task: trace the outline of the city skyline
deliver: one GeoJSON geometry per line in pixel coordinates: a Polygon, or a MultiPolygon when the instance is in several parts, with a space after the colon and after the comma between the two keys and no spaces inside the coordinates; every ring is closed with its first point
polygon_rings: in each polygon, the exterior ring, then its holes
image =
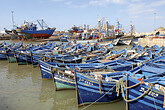
{"type": "Polygon", "coordinates": [[[135,31],[140,32],[152,32],[155,28],[162,27],[160,26],[165,27],[165,11],[164,13],[165,8],[163,7],[165,4],[165,0],[27,0],[29,1],[23,0],[13,0],[15,1],[8,0],[4,0],[6,1],[1,1],[1,5],[0,9],[1,15],[0,22],[1,20],[0,31],[4,31],[4,29],[2,28],[12,29],[12,12],[13,10],[14,21],[15,25],[21,26],[22,23],[23,25],[24,20],[31,21],[35,21],[38,19],[44,19],[45,22],[51,27],[56,27],[56,30],[61,31],[70,29],[73,25],[79,26],[83,26],[85,24],[91,25],[91,27],[96,27],[97,25],[97,18],[99,17],[100,19],[104,17],[107,21],[108,20],[111,25],[115,24],[116,25],[117,18],[118,18],[123,27],[124,31],[128,31],[130,29],[130,25],[131,23],[135,25],[135,31]]]}

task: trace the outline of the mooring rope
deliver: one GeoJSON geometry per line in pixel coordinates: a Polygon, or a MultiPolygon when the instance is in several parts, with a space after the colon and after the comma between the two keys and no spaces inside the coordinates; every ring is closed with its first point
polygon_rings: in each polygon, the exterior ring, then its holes
{"type": "Polygon", "coordinates": [[[125,89],[129,89],[137,86],[140,84],[144,84],[144,82],[141,82],[137,83],[134,85],[127,87],[125,85],[123,81],[122,80],[121,78],[120,80],[119,80],[121,84],[125,89]]]}
{"type": "Polygon", "coordinates": [[[164,101],[163,108],[165,108],[165,90],[163,86],[162,85],[161,89],[164,93],[164,101]]]}
{"type": "MultiPolygon", "coordinates": [[[[157,107],[154,96],[152,96],[154,102],[155,108],[157,110],[157,107]]],[[[152,93],[152,88],[151,91],[152,93]]]]}
{"type": "MultiPolygon", "coordinates": [[[[134,85],[129,87],[125,87],[124,83],[121,81],[121,87],[123,98],[126,102],[131,102],[136,100],[144,96],[145,95],[152,89],[153,85],[150,85],[150,89],[149,87],[146,92],[145,90],[144,93],[137,97],[133,99],[129,100],[126,99],[125,96],[123,88],[127,89],[132,88],[142,83],[138,83],[134,85]]],[[[120,80],[122,80],[121,78],[120,80]]],[[[127,94],[126,95],[127,97],[127,94]]]]}

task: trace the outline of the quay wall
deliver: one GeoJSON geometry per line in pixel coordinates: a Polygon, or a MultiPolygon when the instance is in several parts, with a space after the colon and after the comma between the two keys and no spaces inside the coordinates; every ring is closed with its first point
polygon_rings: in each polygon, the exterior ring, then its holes
{"type": "Polygon", "coordinates": [[[10,40],[11,38],[11,36],[4,36],[0,35],[0,40],[10,40]]]}
{"type": "Polygon", "coordinates": [[[151,38],[147,37],[149,38],[139,38],[138,41],[139,44],[144,47],[145,46],[152,46],[156,44],[156,45],[161,46],[165,46],[165,39],[155,38],[156,39],[151,38]]]}

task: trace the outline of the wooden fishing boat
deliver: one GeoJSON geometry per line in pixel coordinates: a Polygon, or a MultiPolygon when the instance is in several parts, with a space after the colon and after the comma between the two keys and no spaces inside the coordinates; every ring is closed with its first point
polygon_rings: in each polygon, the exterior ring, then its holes
{"type": "MultiPolygon", "coordinates": [[[[78,68],[85,69],[94,69],[104,66],[101,64],[97,63],[89,64],[91,63],[87,64],[84,63],[84,64],[79,63],[81,64],[71,63],[68,64],[64,63],[47,62],[40,60],[39,61],[39,65],[41,72],[42,79],[52,79],[52,75],[51,70],[56,69],[56,68],[61,70],[65,70],[66,69],[67,71],[67,68],[71,70],[72,69],[78,68]]],[[[54,75],[56,72],[53,72],[54,75]]]]}
{"type": "MultiPolygon", "coordinates": [[[[91,59],[87,59],[87,60],[83,62],[90,63],[98,63],[109,62],[113,60],[116,60],[120,58],[121,59],[125,57],[126,57],[127,53],[127,50],[125,49],[121,49],[123,50],[115,51],[111,50],[108,54],[106,52],[105,54],[103,50],[103,54],[102,51],[99,55],[98,53],[96,57],[92,57],[91,59]]],[[[89,57],[91,56],[86,56],[89,57]]]]}
{"type": "Polygon", "coordinates": [[[165,65],[164,60],[165,62],[165,56],[161,56],[157,58],[156,58],[153,60],[130,71],[125,78],[121,79],[120,79],[119,83],[121,84],[121,87],[123,99],[125,103],[126,109],[131,110],[137,110],[142,109],[149,110],[153,110],[158,109],[156,110],[161,110],[165,108],[165,101],[164,103],[165,95],[165,76],[164,78],[165,70],[165,65]],[[160,65],[162,66],[157,66],[160,65]]]}
{"type": "Polygon", "coordinates": [[[65,70],[61,70],[56,68],[51,68],[51,72],[53,76],[53,80],[55,85],[55,89],[56,91],[63,90],[70,90],[75,89],[76,82],[75,81],[74,71],[65,70]]]}
{"type": "Polygon", "coordinates": [[[7,60],[7,58],[6,51],[9,46],[11,46],[11,45],[5,42],[2,42],[0,45],[0,60],[7,60]]]}
{"type": "MultiPolygon", "coordinates": [[[[117,100],[119,97],[116,96],[121,96],[120,91],[119,85],[122,84],[124,84],[119,81],[119,79],[124,77],[131,72],[132,74],[129,76],[133,76],[139,78],[139,75],[135,75],[134,71],[135,72],[137,73],[137,68],[140,68],[138,67],[128,72],[127,71],[115,72],[104,73],[105,70],[101,72],[90,72],[85,74],[84,72],[83,74],[81,73],[75,72],[76,83],[77,95],[78,105],[88,104],[91,103],[106,102],[110,102],[114,100],[117,100]],[[115,96],[112,95],[116,94],[115,95],[115,96]],[[113,87],[112,85],[113,82],[113,87]],[[112,88],[114,87],[115,89],[112,88]],[[117,86],[115,86],[116,84],[117,86]],[[117,89],[117,93],[116,91],[117,89]],[[99,73],[101,74],[98,74],[99,73]]],[[[138,94],[139,91],[134,90],[134,86],[132,86],[132,84],[133,82],[133,85],[137,85],[136,83],[132,81],[129,82],[127,81],[129,88],[130,86],[132,87],[127,93],[134,92],[131,94],[123,97],[127,97],[127,100],[125,100],[126,102],[131,98],[135,98],[139,95],[138,94]],[[133,97],[129,95],[134,95],[133,97]]],[[[154,70],[149,69],[150,75],[150,77],[157,77],[162,75],[165,74],[165,68],[159,68],[155,69],[156,67],[152,69],[154,70]],[[152,72],[157,70],[161,73],[155,73],[158,75],[153,75],[153,73],[152,72]]],[[[144,65],[146,65],[150,64],[154,62],[163,61],[165,60],[165,57],[163,56],[162,56],[158,58],[150,61],[146,63],[139,67],[144,67],[144,65]]],[[[134,110],[136,105],[133,103],[138,103],[141,101],[136,101],[130,104],[131,108],[132,106],[131,110],[134,110]]],[[[140,78],[143,78],[144,76],[145,75],[140,75],[140,78]]],[[[143,74],[148,74],[145,70],[143,74]]],[[[165,84],[163,81],[165,80],[164,78],[162,82],[165,86],[165,84]]],[[[151,98],[153,102],[153,98],[151,96],[151,98]]],[[[140,109],[140,104],[139,107],[137,110],[140,109]]],[[[140,72],[143,70],[141,69],[139,72],[140,72]]],[[[138,86],[142,87],[140,84],[138,86]]],[[[146,91],[141,91],[143,92],[147,91],[145,90],[146,91]]],[[[142,100],[144,99],[139,99],[142,100]]],[[[148,77],[147,75],[146,77],[148,77]]],[[[127,92],[123,92],[125,93],[127,92]]]]}
{"type": "Polygon", "coordinates": [[[19,50],[15,51],[15,55],[17,62],[19,65],[28,64],[32,64],[32,58],[31,53],[33,49],[37,48],[38,47],[32,44],[28,44],[30,45],[26,45],[24,48],[18,49],[19,50]]]}
{"type": "Polygon", "coordinates": [[[8,48],[6,51],[7,58],[9,63],[15,63],[16,61],[15,54],[15,50],[16,50],[23,46],[23,42],[22,41],[18,43],[13,46],[11,47],[13,48],[8,48]]]}
{"type": "Polygon", "coordinates": [[[129,45],[134,37],[135,36],[124,36],[120,37],[120,39],[118,43],[119,44],[129,45]]]}
{"type": "MultiPolygon", "coordinates": [[[[82,71],[104,71],[107,67],[109,70],[110,71],[114,71],[110,68],[117,65],[118,64],[116,63],[121,61],[121,59],[113,61],[110,62],[100,63],[83,64],[58,64],[55,66],[54,67],[55,63],[53,65],[53,63],[40,61],[41,64],[40,65],[41,71],[47,68],[47,71],[50,71],[50,67],[51,68],[55,85],[56,90],[71,89],[73,89],[75,86],[73,82],[75,82],[75,80],[73,76],[74,76],[74,74],[73,70],[76,68],[77,68],[82,71]],[[43,65],[46,64],[46,66],[43,65]],[[71,82],[68,81],[70,80],[71,82]],[[57,66],[58,65],[60,66],[57,66]],[[103,70],[100,70],[101,69],[103,70]],[[61,86],[58,86],[59,85],[61,86]]],[[[46,77],[47,75],[46,71],[43,71],[42,73],[43,75],[43,72],[46,77]]],[[[121,68],[124,70],[129,70],[126,68],[121,68]]],[[[51,76],[50,72],[49,75],[51,76]]],[[[129,69],[131,69],[130,67],[129,69]]]]}
{"type": "Polygon", "coordinates": [[[60,41],[63,42],[68,42],[68,37],[62,36],[64,37],[60,37],[60,41]]]}
{"type": "Polygon", "coordinates": [[[115,39],[111,42],[115,47],[117,45],[120,39],[120,37],[119,37],[115,39]]]}
{"type": "Polygon", "coordinates": [[[147,62],[148,61],[152,58],[152,52],[151,51],[146,49],[146,50],[141,53],[134,54],[130,56],[125,60],[119,62],[114,66],[109,67],[113,70],[118,71],[123,71],[123,68],[125,70],[129,70],[135,68],[135,67],[147,62]]]}
{"type": "Polygon", "coordinates": [[[119,100],[121,98],[121,94],[118,94],[117,96],[116,87],[116,81],[120,78],[124,76],[122,73],[122,72],[111,73],[107,74],[102,74],[105,72],[95,73],[88,73],[90,74],[79,73],[75,71],[76,83],[76,89],[77,95],[76,93],[78,103],[78,107],[79,106],[92,103],[102,103],[113,102],[119,100]]]}
{"type": "MultiPolygon", "coordinates": [[[[62,55],[57,54],[59,55],[57,55],[45,56],[45,59],[50,61],[53,62],[71,63],[82,63],[82,61],[90,60],[99,56],[101,56],[109,52],[110,50],[113,46],[109,44],[108,44],[103,47],[101,47],[101,45],[96,43],[92,48],[90,45],[86,44],[84,45],[78,44],[74,46],[73,47],[72,49],[64,52],[64,50],[62,54],[62,55]]],[[[67,49],[66,47],[65,51],[67,49]]]]}
{"type": "MultiPolygon", "coordinates": [[[[106,62],[100,63],[94,63],[80,64],[82,63],[78,64],[75,63],[67,64],[55,62],[48,62],[51,60],[45,61],[47,60],[43,61],[45,60],[39,62],[41,73],[42,75],[44,72],[45,76],[47,76],[46,74],[48,73],[50,76],[49,72],[44,71],[44,69],[47,69],[47,71],[50,71],[50,67],[52,67],[60,69],[62,68],[64,70],[72,69],[79,68],[81,70],[83,70],[92,69],[90,70],[94,69],[92,70],[99,68],[104,68],[108,67],[109,68],[117,66],[118,64],[122,64],[122,62],[125,62],[123,60],[119,58],[120,59],[115,60],[111,60],[106,62]],[[45,66],[45,64],[48,65],[50,66],[45,66]],[[53,66],[56,65],[55,67],[53,66]]],[[[124,68],[124,65],[122,69],[123,69],[123,70],[127,68],[124,68]]],[[[48,77],[41,77],[43,78],[47,78],[48,77]]],[[[128,69],[132,69],[132,65],[131,68],[128,69]]],[[[125,48],[124,51],[125,53],[125,48]]],[[[64,72],[66,71],[62,71],[64,72]]]]}
{"type": "Polygon", "coordinates": [[[148,81],[146,82],[140,81],[136,79],[129,77],[128,77],[126,81],[127,81],[126,85],[122,83],[121,82],[122,88],[121,86],[124,100],[125,101],[126,109],[131,110],[137,110],[141,109],[148,110],[153,110],[158,109],[156,110],[161,110],[165,108],[164,101],[165,87],[164,80],[165,82],[165,77],[162,77],[162,79],[158,79],[157,82],[159,83],[155,84],[151,84],[153,83],[148,81]]]}
{"type": "Polygon", "coordinates": [[[32,50],[34,51],[31,52],[32,60],[33,67],[36,67],[38,64],[39,60],[41,60],[44,56],[45,55],[51,55],[52,54],[52,50],[56,47],[56,43],[46,43],[46,44],[32,50]]]}

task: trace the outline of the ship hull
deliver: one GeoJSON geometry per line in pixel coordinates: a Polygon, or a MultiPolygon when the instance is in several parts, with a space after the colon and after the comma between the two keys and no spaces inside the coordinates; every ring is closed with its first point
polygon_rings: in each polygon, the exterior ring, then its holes
{"type": "Polygon", "coordinates": [[[55,30],[55,28],[51,28],[53,29],[45,30],[21,30],[21,33],[26,36],[28,35],[30,38],[48,38],[52,35],[55,30]]]}

